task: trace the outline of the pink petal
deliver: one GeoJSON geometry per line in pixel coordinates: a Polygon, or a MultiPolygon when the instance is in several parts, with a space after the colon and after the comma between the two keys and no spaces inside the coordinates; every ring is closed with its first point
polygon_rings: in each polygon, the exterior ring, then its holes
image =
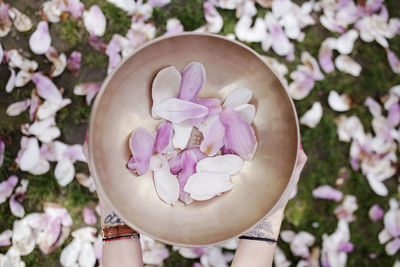
{"type": "Polygon", "coordinates": [[[12,24],[9,14],[10,5],[6,3],[1,2],[0,7],[0,26],[1,24],[0,31],[0,37],[5,37],[9,32],[11,28],[12,24]]]}
{"type": "Polygon", "coordinates": [[[244,160],[251,160],[253,157],[257,148],[257,142],[255,134],[253,129],[248,123],[244,121],[236,111],[229,107],[225,107],[219,116],[220,121],[225,128],[224,146],[235,154],[239,156],[244,160]]]}
{"type": "Polygon", "coordinates": [[[85,223],[89,225],[95,225],[97,222],[97,218],[95,214],[93,209],[86,207],[84,207],[83,210],[83,218],[85,223]]]}
{"type": "Polygon", "coordinates": [[[219,114],[222,110],[221,106],[221,102],[219,99],[215,98],[199,99],[201,98],[194,98],[193,101],[195,103],[203,106],[209,109],[209,112],[206,118],[219,114]]]}
{"type": "Polygon", "coordinates": [[[225,134],[226,131],[224,126],[221,122],[220,116],[216,116],[208,119],[210,120],[209,125],[203,132],[204,139],[203,140],[200,145],[200,149],[201,151],[209,156],[213,156],[217,154],[217,152],[221,149],[224,144],[224,140],[225,134]]]}
{"type": "Polygon", "coordinates": [[[177,200],[178,200],[179,196],[179,185],[178,180],[175,175],[171,174],[168,162],[165,158],[162,158],[162,167],[159,169],[153,172],[154,183],[156,191],[161,200],[167,203],[167,204],[174,205],[177,200]]]}
{"type": "Polygon", "coordinates": [[[18,182],[18,177],[14,175],[11,175],[7,180],[0,183],[0,204],[5,202],[8,197],[10,197],[15,187],[18,182]]]}
{"type": "Polygon", "coordinates": [[[368,214],[370,219],[374,222],[378,221],[379,220],[383,217],[384,213],[383,209],[377,204],[374,204],[370,209],[368,214]]]}
{"type": "Polygon", "coordinates": [[[38,95],[46,100],[57,103],[60,103],[62,100],[62,96],[60,92],[51,80],[45,76],[40,73],[36,73],[32,75],[32,80],[35,84],[37,88],[37,91],[38,95]]]}
{"type": "Polygon", "coordinates": [[[77,51],[73,51],[70,56],[67,62],[67,69],[71,72],[72,72],[75,77],[79,76],[78,75],[78,73],[81,67],[81,62],[82,56],[81,52],[77,51]]]}
{"type": "Polygon", "coordinates": [[[196,165],[198,161],[198,159],[195,153],[191,150],[186,150],[181,153],[182,155],[181,161],[182,163],[182,170],[178,176],[178,180],[180,188],[179,199],[185,203],[185,204],[189,204],[193,201],[190,196],[190,194],[184,191],[184,188],[186,184],[189,177],[193,175],[196,171],[196,165]]]}
{"type": "Polygon", "coordinates": [[[50,47],[51,43],[51,37],[49,33],[49,30],[47,22],[43,21],[42,21],[38,23],[36,31],[32,34],[29,40],[29,45],[31,49],[34,53],[39,55],[44,54],[45,54],[50,47]]]}
{"type": "Polygon", "coordinates": [[[31,102],[29,112],[31,122],[32,121],[35,119],[36,113],[40,103],[40,99],[36,92],[36,90],[32,90],[31,97],[31,102]]]}
{"type": "Polygon", "coordinates": [[[133,172],[137,172],[135,161],[135,160],[132,156],[128,161],[126,166],[127,166],[128,169],[133,172]]]}
{"type": "Polygon", "coordinates": [[[46,255],[56,248],[52,248],[53,244],[55,244],[61,233],[61,219],[59,218],[53,218],[55,219],[51,219],[46,223],[48,224],[43,233],[42,232],[42,237],[39,244],[39,247],[46,255]]]}
{"type": "Polygon", "coordinates": [[[279,24],[278,22],[272,14],[268,14],[265,18],[268,30],[270,34],[273,41],[272,42],[272,48],[274,52],[281,56],[287,55],[291,51],[292,45],[287,37],[284,33],[283,29],[282,28],[279,24]]]}
{"type": "Polygon", "coordinates": [[[158,153],[163,153],[165,150],[169,145],[171,141],[173,130],[172,124],[170,122],[166,121],[162,123],[158,126],[156,138],[154,150],[158,153]]]}
{"type": "Polygon", "coordinates": [[[200,118],[208,114],[208,108],[191,102],[175,98],[171,98],[160,104],[154,108],[154,115],[161,118],[168,120],[174,123],[179,123],[186,120],[196,118],[200,118]]]}
{"type": "Polygon", "coordinates": [[[25,194],[24,194],[20,196],[17,194],[13,194],[10,199],[10,203],[9,201],[11,211],[14,216],[21,218],[24,216],[25,212],[24,208],[21,204],[21,203],[25,197],[25,194]]]}
{"type": "Polygon", "coordinates": [[[167,24],[166,27],[167,33],[166,31],[165,35],[169,35],[176,34],[180,33],[184,31],[184,27],[183,26],[179,20],[175,18],[171,18],[167,20],[167,24]]]}
{"type": "Polygon", "coordinates": [[[288,91],[291,97],[296,100],[300,100],[305,98],[310,92],[313,88],[315,84],[315,80],[309,77],[305,76],[304,77],[298,80],[294,80],[289,86],[288,91]]]}
{"type": "Polygon", "coordinates": [[[192,62],[186,66],[182,74],[182,79],[178,96],[179,99],[191,101],[197,96],[200,91],[204,86],[206,79],[206,74],[204,66],[199,62],[192,62]]]}
{"type": "Polygon", "coordinates": [[[315,199],[316,198],[322,199],[335,200],[333,201],[338,202],[342,199],[343,195],[341,191],[335,189],[328,185],[322,185],[324,186],[320,186],[314,189],[312,193],[315,199]]]}
{"type": "Polygon", "coordinates": [[[5,146],[4,142],[1,140],[0,141],[0,168],[2,165],[4,160],[5,146]]]}
{"type": "Polygon", "coordinates": [[[85,7],[83,3],[78,0],[68,0],[67,3],[67,7],[73,18],[74,17],[75,19],[79,19],[82,15],[85,9],[85,7]]]}
{"type": "Polygon", "coordinates": [[[44,209],[45,214],[46,214],[52,218],[60,218],[61,222],[62,225],[68,227],[72,225],[72,219],[70,215],[66,209],[64,207],[51,203],[49,204],[45,204],[44,209]]]}
{"type": "Polygon", "coordinates": [[[365,101],[365,105],[366,105],[373,116],[374,117],[380,117],[382,112],[381,110],[381,106],[376,100],[371,97],[367,97],[367,99],[365,101]]]}
{"type": "Polygon", "coordinates": [[[63,156],[69,158],[74,161],[78,160],[79,161],[86,162],[86,159],[83,153],[82,145],[79,144],[75,144],[67,148],[63,154],[63,156]]]}
{"type": "Polygon", "coordinates": [[[7,83],[5,88],[6,92],[10,93],[14,88],[15,87],[15,83],[16,77],[15,70],[13,68],[9,67],[10,72],[10,76],[7,83]]]}
{"type": "Polygon", "coordinates": [[[179,71],[173,66],[168,67],[164,68],[158,72],[152,84],[152,98],[153,102],[152,109],[152,117],[156,118],[154,111],[156,107],[167,100],[172,98],[176,98],[178,94],[181,81],[181,75],[179,71]]]}
{"type": "Polygon", "coordinates": [[[400,74],[400,61],[394,52],[388,49],[387,52],[387,57],[389,64],[391,68],[394,73],[400,74]]]}
{"type": "Polygon", "coordinates": [[[10,240],[12,236],[12,231],[8,229],[4,231],[0,234],[0,246],[7,246],[11,245],[11,240],[10,240]]]}
{"type": "Polygon", "coordinates": [[[129,145],[134,161],[136,171],[139,176],[147,172],[149,168],[150,158],[153,154],[154,150],[155,141],[151,133],[146,130],[142,128],[139,128],[134,131],[129,139],[129,145]]]}
{"type": "Polygon", "coordinates": [[[96,36],[103,36],[105,32],[106,26],[106,19],[103,13],[98,5],[94,5],[90,7],[89,11],[85,11],[83,14],[84,24],[87,30],[90,34],[91,36],[95,35],[96,36]]]}
{"type": "Polygon", "coordinates": [[[391,199],[389,203],[391,204],[390,207],[389,211],[387,211],[384,217],[384,225],[387,232],[393,237],[399,237],[400,235],[400,225],[399,221],[400,213],[398,209],[397,203],[394,202],[397,200],[391,199]],[[391,201],[392,202],[396,204],[397,205],[392,205],[391,201]]]}
{"type": "Polygon", "coordinates": [[[387,253],[387,254],[391,256],[396,254],[396,253],[400,248],[400,239],[398,238],[397,238],[386,244],[385,249],[387,253]]]}
{"type": "Polygon", "coordinates": [[[350,242],[346,241],[340,243],[337,249],[338,252],[344,252],[348,253],[353,251],[354,249],[354,244],[350,242]]]}
{"type": "Polygon", "coordinates": [[[7,108],[6,112],[8,116],[17,116],[23,112],[29,107],[31,101],[32,100],[28,99],[27,100],[16,102],[7,107],[7,108]]]}
{"type": "Polygon", "coordinates": [[[387,124],[388,122],[389,126],[393,128],[398,126],[397,125],[400,123],[400,105],[397,103],[391,105],[388,111],[387,124]]]}
{"type": "Polygon", "coordinates": [[[333,53],[331,45],[326,42],[328,40],[325,40],[322,44],[320,49],[319,52],[318,57],[319,63],[323,71],[327,73],[330,73],[334,71],[335,67],[332,59],[333,53]]]}
{"type": "Polygon", "coordinates": [[[107,43],[103,42],[100,38],[94,35],[92,35],[88,40],[90,46],[97,51],[102,54],[104,54],[107,47],[107,43]]]}
{"type": "Polygon", "coordinates": [[[179,173],[182,169],[182,153],[181,153],[176,156],[170,159],[169,162],[170,172],[175,175],[179,173]]]}

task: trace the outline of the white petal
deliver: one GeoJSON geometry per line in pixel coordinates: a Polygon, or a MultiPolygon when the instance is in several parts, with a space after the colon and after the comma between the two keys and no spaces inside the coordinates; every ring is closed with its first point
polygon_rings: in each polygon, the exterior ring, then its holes
{"type": "Polygon", "coordinates": [[[33,168],[29,169],[29,171],[28,172],[34,175],[41,175],[47,173],[50,169],[50,164],[46,159],[42,158],[41,157],[39,161],[33,168]]]}
{"type": "Polygon", "coordinates": [[[38,23],[36,31],[32,34],[29,40],[29,45],[31,49],[34,53],[39,55],[42,54],[46,53],[46,51],[50,48],[51,42],[51,37],[49,33],[49,30],[47,22],[43,21],[42,21],[38,23]]]}
{"type": "Polygon", "coordinates": [[[372,178],[368,178],[368,176],[367,175],[367,179],[371,188],[377,195],[382,196],[387,196],[388,194],[388,190],[384,183],[376,179],[372,178]]]}
{"type": "Polygon", "coordinates": [[[40,159],[40,155],[39,144],[37,139],[32,137],[33,138],[29,138],[26,148],[22,153],[22,155],[19,162],[20,169],[24,171],[28,171],[34,167],[39,161],[40,159]]]}
{"type": "Polygon", "coordinates": [[[80,240],[74,239],[73,241],[62,250],[60,257],[60,263],[64,266],[75,266],[77,260],[80,252],[81,251],[82,243],[80,240]]]}
{"type": "Polygon", "coordinates": [[[26,255],[30,254],[33,250],[35,246],[35,242],[33,234],[31,229],[25,220],[22,219],[14,222],[13,231],[12,241],[13,247],[15,247],[21,255],[26,255]]]}
{"type": "Polygon", "coordinates": [[[251,90],[247,88],[237,88],[229,93],[226,97],[223,104],[223,107],[236,107],[243,104],[247,104],[250,100],[251,99],[253,94],[251,90]]]}
{"type": "Polygon", "coordinates": [[[189,119],[201,118],[207,115],[209,111],[207,107],[188,101],[175,98],[171,98],[163,102],[154,108],[154,115],[174,123],[179,123],[189,119]]]}
{"type": "Polygon", "coordinates": [[[84,23],[86,28],[90,34],[90,35],[103,36],[105,32],[106,26],[106,19],[103,13],[98,5],[94,5],[90,7],[89,11],[85,11],[83,14],[84,23]]]}
{"type": "Polygon", "coordinates": [[[350,57],[346,55],[339,55],[335,60],[335,64],[338,70],[339,70],[343,72],[348,73],[356,77],[358,77],[359,76],[362,69],[362,67],[355,61],[350,57]]]}
{"type": "Polygon", "coordinates": [[[255,22],[253,27],[251,27],[252,25],[252,18],[246,15],[241,17],[235,26],[235,33],[238,39],[242,41],[251,42],[261,42],[266,36],[266,28],[264,20],[261,18],[257,18],[255,22]]]}
{"type": "Polygon", "coordinates": [[[316,125],[320,122],[323,113],[322,106],[320,103],[321,102],[315,102],[311,108],[307,111],[305,113],[300,119],[300,123],[309,127],[312,128],[316,127],[316,125]]]}
{"type": "Polygon", "coordinates": [[[79,240],[83,242],[94,242],[97,240],[96,235],[97,235],[97,231],[96,228],[88,226],[87,227],[83,227],[76,230],[71,234],[74,238],[79,240]]]}
{"type": "Polygon", "coordinates": [[[181,81],[181,74],[173,65],[168,67],[164,68],[158,72],[153,82],[152,87],[152,98],[153,102],[152,111],[152,116],[156,119],[154,112],[155,107],[167,100],[171,98],[176,98],[179,92],[181,81]]]}
{"type": "Polygon", "coordinates": [[[47,101],[47,100],[42,104],[39,107],[37,111],[36,115],[38,119],[43,120],[49,117],[54,116],[57,111],[62,108],[70,104],[72,100],[68,99],[62,99],[61,103],[56,103],[51,101],[47,101]]]}
{"type": "Polygon", "coordinates": [[[12,231],[8,229],[6,230],[4,230],[0,235],[0,246],[7,246],[11,244],[11,241],[10,240],[12,236],[12,231]]]}
{"type": "Polygon", "coordinates": [[[7,108],[6,112],[8,116],[17,116],[23,112],[29,107],[30,103],[30,99],[26,99],[28,100],[21,101],[14,103],[7,107],[7,108]]]}
{"type": "Polygon", "coordinates": [[[22,87],[26,85],[30,80],[31,82],[32,75],[31,73],[24,70],[20,70],[17,74],[15,80],[15,87],[22,87]]]}
{"type": "Polygon", "coordinates": [[[330,91],[330,93],[328,97],[328,103],[331,108],[335,111],[341,112],[346,111],[350,109],[351,102],[351,98],[346,94],[339,95],[336,91],[330,91]]]}
{"type": "Polygon", "coordinates": [[[232,154],[227,154],[225,155],[212,157],[208,157],[201,160],[197,163],[196,168],[196,172],[203,172],[222,173],[226,173],[230,175],[234,175],[238,173],[241,169],[243,165],[243,161],[239,156],[232,154]]]}
{"type": "Polygon", "coordinates": [[[5,88],[6,92],[10,93],[14,88],[15,86],[15,78],[16,80],[15,70],[13,68],[9,67],[9,69],[11,73],[5,88]]]}
{"type": "Polygon", "coordinates": [[[346,55],[351,53],[353,49],[354,43],[357,39],[358,37],[358,33],[356,30],[352,29],[339,37],[336,42],[336,48],[339,53],[342,54],[346,55]]]}
{"type": "Polygon", "coordinates": [[[16,49],[12,49],[7,52],[7,56],[9,60],[9,66],[13,68],[19,68],[28,72],[31,71],[35,71],[38,67],[38,63],[35,61],[31,61],[27,59],[19,53],[16,49]]]}
{"type": "Polygon", "coordinates": [[[174,133],[172,141],[173,146],[177,149],[181,149],[181,150],[185,149],[187,145],[191,135],[193,128],[193,126],[189,125],[172,123],[173,127],[174,133]]]}
{"type": "Polygon", "coordinates": [[[64,53],[58,54],[58,52],[52,47],[50,47],[46,54],[47,59],[53,64],[50,71],[51,77],[56,77],[60,75],[65,69],[67,65],[67,59],[65,54],[64,53]]]}
{"type": "Polygon", "coordinates": [[[179,185],[178,180],[176,176],[171,174],[168,162],[165,158],[162,158],[163,163],[161,168],[153,172],[154,183],[156,191],[161,200],[169,204],[173,205],[178,200],[179,194],[179,185]]]}
{"type": "Polygon", "coordinates": [[[133,14],[133,13],[135,9],[135,1],[131,0],[106,0],[109,2],[115,5],[125,11],[130,15],[133,14]]]}
{"type": "Polygon", "coordinates": [[[233,185],[230,180],[230,175],[226,173],[216,173],[202,172],[198,172],[193,175],[189,177],[187,182],[184,188],[184,191],[189,192],[193,200],[206,200],[210,199],[215,196],[232,189],[233,185]]]}
{"type": "Polygon", "coordinates": [[[63,159],[59,161],[58,162],[54,170],[54,174],[58,182],[61,186],[65,186],[69,184],[73,179],[75,174],[75,169],[73,164],[71,160],[67,159],[63,159]]]}
{"type": "Polygon", "coordinates": [[[26,15],[15,8],[10,8],[9,12],[8,12],[10,17],[13,21],[15,28],[20,32],[25,32],[31,30],[31,29],[33,26],[31,19],[26,15]]]}
{"type": "Polygon", "coordinates": [[[243,104],[235,107],[234,108],[243,119],[244,120],[248,123],[251,124],[253,121],[256,114],[256,109],[254,105],[250,104],[243,104]]]}
{"type": "Polygon", "coordinates": [[[80,251],[79,259],[78,260],[80,267],[91,267],[95,265],[96,261],[96,256],[95,254],[93,245],[88,242],[84,242],[86,243],[83,243],[81,248],[80,251]]]}

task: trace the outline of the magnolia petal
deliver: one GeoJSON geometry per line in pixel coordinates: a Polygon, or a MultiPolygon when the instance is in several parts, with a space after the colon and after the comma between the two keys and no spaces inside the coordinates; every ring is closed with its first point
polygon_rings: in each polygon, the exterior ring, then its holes
{"type": "Polygon", "coordinates": [[[29,81],[31,81],[32,74],[29,72],[24,71],[26,70],[20,70],[17,74],[15,78],[15,87],[22,87],[26,85],[29,81]]]}
{"type": "Polygon", "coordinates": [[[250,124],[252,123],[255,117],[256,113],[256,109],[254,105],[250,104],[242,104],[242,105],[234,107],[234,110],[238,112],[238,113],[242,118],[245,121],[250,124]]]}
{"type": "Polygon", "coordinates": [[[56,77],[60,75],[65,69],[67,65],[67,59],[65,54],[64,53],[58,54],[58,52],[52,47],[51,47],[47,50],[46,54],[46,58],[53,64],[51,68],[50,73],[51,77],[56,77]]]}
{"type": "Polygon", "coordinates": [[[78,260],[79,266],[84,267],[92,267],[95,265],[96,261],[96,257],[93,245],[92,244],[88,242],[84,242],[82,245],[79,256],[78,260]]]}
{"type": "Polygon", "coordinates": [[[346,94],[339,95],[337,92],[332,90],[333,91],[330,91],[328,98],[328,103],[331,108],[335,111],[341,112],[348,111],[350,108],[352,102],[350,97],[346,94]]]}
{"type": "Polygon", "coordinates": [[[26,58],[19,53],[16,49],[12,49],[12,50],[7,51],[7,57],[9,61],[9,66],[13,68],[18,68],[22,70],[24,70],[28,72],[35,71],[38,67],[38,63],[35,61],[31,61],[26,58]]]}
{"type": "Polygon", "coordinates": [[[314,80],[323,80],[324,76],[321,71],[317,62],[315,58],[311,56],[311,54],[305,51],[303,51],[301,55],[301,62],[305,65],[298,67],[298,69],[303,71],[310,75],[311,75],[314,80]]]}
{"type": "Polygon", "coordinates": [[[81,62],[82,56],[81,52],[77,51],[73,51],[68,59],[67,64],[67,69],[71,72],[72,72],[75,77],[78,76],[78,73],[81,67],[81,62]]]}
{"type": "Polygon", "coordinates": [[[170,172],[175,175],[182,171],[182,153],[179,154],[169,160],[169,162],[170,172]]]}
{"type": "Polygon", "coordinates": [[[224,192],[228,191],[232,189],[233,185],[230,180],[230,175],[226,173],[197,172],[188,178],[188,180],[184,188],[184,191],[188,192],[193,199],[198,201],[211,199],[211,198],[224,192]]]}
{"type": "Polygon", "coordinates": [[[226,132],[224,125],[222,124],[219,116],[216,116],[208,119],[210,120],[208,127],[203,131],[202,131],[204,138],[200,145],[200,149],[201,151],[209,156],[213,156],[216,155],[219,150],[223,147],[224,143],[225,132],[226,132]]]}
{"type": "Polygon", "coordinates": [[[60,256],[60,263],[64,266],[77,266],[75,265],[79,255],[80,254],[82,245],[82,241],[75,239],[63,249],[60,256]]]}
{"type": "Polygon", "coordinates": [[[340,191],[335,189],[328,185],[322,185],[324,186],[320,186],[314,189],[312,193],[314,198],[325,199],[332,200],[336,202],[339,202],[343,197],[343,193],[340,191]]]}
{"type": "Polygon", "coordinates": [[[162,123],[161,123],[157,129],[156,139],[154,147],[155,152],[159,153],[163,153],[165,150],[169,145],[171,141],[173,130],[173,126],[170,122],[166,121],[162,123]]]}
{"type": "Polygon", "coordinates": [[[358,32],[354,29],[352,29],[343,34],[337,39],[336,43],[336,47],[335,47],[339,53],[343,55],[347,55],[351,53],[353,49],[354,46],[354,42],[357,40],[358,36],[358,32]]]}
{"type": "Polygon", "coordinates": [[[89,193],[90,191],[91,193],[95,192],[95,185],[94,180],[92,176],[89,176],[83,173],[77,173],[75,176],[78,182],[83,186],[89,189],[89,193]]]}
{"type": "Polygon", "coordinates": [[[31,36],[29,40],[29,45],[33,53],[38,54],[38,55],[45,54],[50,47],[51,43],[51,37],[49,32],[49,28],[47,22],[43,21],[42,21],[38,23],[36,30],[31,36]]]}
{"type": "Polygon", "coordinates": [[[97,222],[97,218],[95,214],[93,209],[86,207],[84,207],[82,212],[83,216],[84,222],[89,225],[95,225],[97,222]]]}
{"type": "Polygon", "coordinates": [[[184,188],[187,182],[189,177],[193,175],[196,171],[196,165],[198,161],[198,159],[194,151],[188,149],[182,152],[182,156],[181,160],[182,164],[182,170],[178,176],[178,180],[180,188],[180,190],[179,199],[185,203],[185,204],[189,204],[193,202],[192,198],[191,198],[189,193],[184,191],[184,188]]]}
{"type": "Polygon", "coordinates": [[[62,96],[60,92],[51,80],[45,76],[40,73],[36,73],[32,75],[32,80],[35,84],[37,88],[37,91],[38,95],[46,100],[56,103],[60,103],[62,100],[62,96]]]}
{"type": "Polygon", "coordinates": [[[84,25],[91,36],[103,36],[105,32],[106,26],[106,19],[103,13],[98,5],[94,5],[90,7],[89,11],[85,11],[83,14],[84,25]]]}
{"type": "Polygon", "coordinates": [[[227,154],[225,155],[212,157],[208,157],[203,159],[198,162],[196,168],[196,172],[204,172],[223,173],[227,173],[230,175],[234,175],[238,173],[242,167],[243,165],[243,161],[239,156],[231,154],[227,154]]]}
{"type": "Polygon", "coordinates": [[[44,231],[39,233],[38,244],[40,249],[46,254],[50,253],[56,248],[52,246],[57,242],[57,241],[62,233],[61,226],[61,222],[60,218],[47,218],[46,222],[47,226],[43,229],[44,231]]]}
{"type": "Polygon", "coordinates": [[[5,88],[6,92],[10,93],[14,88],[15,86],[15,82],[16,78],[15,71],[13,68],[9,67],[10,72],[10,76],[7,83],[5,88]]]}
{"type": "Polygon", "coordinates": [[[154,150],[155,142],[153,135],[146,130],[142,128],[137,128],[132,134],[129,139],[129,145],[134,161],[136,171],[139,176],[147,172],[149,168],[150,158],[153,154],[154,150]]]}
{"type": "Polygon", "coordinates": [[[154,183],[156,191],[161,200],[165,202],[170,205],[174,205],[177,200],[178,200],[179,196],[179,184],[178,180],[176,176],[171,174],[168,162],[165,158],[162,159],[163,163],[161,168],[153,172],[154,183]]]}
{"type": "Polygon", "coordinates": [[[154,111],[156,107],[167,100],[172,98],[176,98],[178,95],[181,82],[181,75],[179,71],[173,66],[168,67],[164,68],[158,72],[153,82],[152,87],[152,98],[153,102],[152,111],[152,117],[156,118],[154,111]]]}
{"type": "Polygon", "coordinates": [[[17,9],[12,7],[13,8],[10,8],[8,12],[10,17],[13,21],[14,27],[20,32],[25,32],[31,30],[33,26],[33,24],[30,18],[26,15],[17,9]]]}
{"type": "Polygon", "coordinates": [[[203,4],[205,19],[207,23],[203,26],[195,30],[198,32],[207,32],[216,33],[220,32],[223,26],[223,19],[222,17],[212,3],[206,0],[203,4]]]}
{"type": "Polygon", "coordinates": [[[4,142],[1,140],[0,141],[0,168],[2,165],[4,160],[5,146],[4,142]]]}
{"type": "Polygon", "coordinates": [[[385,228],[384,228],[388,233],[390,236],[395,237],[399,237],[400,235],[400,223],[399,225],[400,214],[398,204],[396,200],[394,199],[390,199],[389,201],[390,207],[389,211],[387,211],[385,215],[383,220],[385,228]]]}
{"type": "Polygon", "coordinates": [[[253,128],[245,121],[244,121],[236,111],[229,107],[225,107],[219,116],[220,121],[225,129],[224,146],[229,150],[241,157],[244,160],[251,160],[253,157],[257,148],[257,142],[255,134],[253,128]]]}
{"type": "Polygon", "coordinates": [[[24,217],[25,213],[24,207],[22,206],[20,202],[16,200],[17,195],[15,194],[13,194],[10,199],[9,205],[10,203],[10,209],[13,215],[20,218],[24,217]]]}
{"type": "Polygon", "coordinates": [[[388,190],[384,183],[381,181],[372,177],[367,176],[367,179],[369,184],[371,188],[377,195],[382,196],[387,196],[388,194],[388,190]]]}
{"type": "Polygon", "coordinates": [[[72,225],[72,218],[68,212],[65,208],[57,204],[51,203],[45,203],[44,208],[45,213],[53,218],[60,218],[61,220],[61,224],[64,226],[68,227],[72,225]]]}
{"type": "Polygon", "coordinates": [[[31,101],[29,100],[31,99],[26,99],[28,100],[21,101],[14,103],[7,107],[7,108],[6,112],[8,116],[17,116],[26,110],[29,106],[31,101]]]}
{"type": "Polygon", "coordinates": [[[13,245],[21,255],[27,255],[31,253],[34,249],[35,245],[35,242],[33,233],[31,229],[25,220],[17,220],[19,221],[14,221],[13,230],[12,243],[13,245]]]}
{"type": "Polygon", "coordinates": [[[374,204],[370,209],[368,213],[369,217],[373,222],[377,222],[379,220],[383,217],[384,213],[383,209],[377,204],[374,204]]]}
{"type": "Polygon", "coordinates": [[[296,100],[300,100],[305,98],[310,92],[314,86],[315,85],[315,81],[311,78],[307,77],[305,77],[300,80],[295,80],[291,83],[289,85],[288,91],[291,97],[296,100]]]}
{"type": "Polygon", "coordinates": [[[309,127],[312,128],[316,127],[320,121],[323,113],[322,106],[320,103],[321,102],[315,102],[311,108],[307,111],[304,114],[300,119],[300,123],[309,127]]]}
{"type": "Polygon", "coordinates": [[[397,238],[386,244],[385,249],[387,254],[391,256],[396,254],[396,253],[400,248],[400,239],[398,238],[397,238]]]}
{"type": "Polygon", "coordinates": [[[165,35],[169,35],[176,34],[183,32],[184,32],[184,27],[178,19],[174,18],[170,18],[167,20],[166,29],[167,30],[165,34],[165,35]]]}
{"type": "Polygon", "coordinates": [[[67,3],[67,8],[68,10],[71,14],[73,18],[77,19],[81,18],[85,9],[85,7],[83,3],[79,0],[68,0],[67,3]]]}
{"type": "Polygon", "coordinates": [[[389,64],[391,68],[394,73],[400,74],[400,61],[394,52],[388,49],[387,50],[387,57],[389,64]]]}
{"type": "Polygon", "coordinates": [[[42,158],[40,158],[39,161],[33,168],[29,169],[29,171],[28,172],[34,175],[41,175],[47,173],[50,169],[50,164],[46,159],[42,158]]]}
{"type": "Polygon", "coordinates": [[[175,98],[171,98],[156,106],[153,111],[155,116],[165,119],[174,123],[179,123],[189,119],[200,118],[208,114],[208,108],[188,101],[175,98]]]}
{"type": "Polygon", "coordinates": [[[0,5],[0,37],[5,37],[9,32],[11,28],[12,24],[12,23],[10,19],[9,14],[10,5],[6,3],[1,2],[0,5]]]}
{"type": "Polygon", "coordinates": [[[246,104],[249,102],[253,95],[252,91],[250,89],[246,88],[237,88],[230,92],[226,97],[223,104],[223,107],[231,107],[233,108],[241,105],[246,104]]]}
{"type": "Polygon", "coordinates": [[[327,39],[323,41],[321,47],[319,51],[318,57],[319,63],[323,71],[327,73],[330,73],[334,71],[335,67],[332,59],[333,53],[332,49],[336,41],[332,38],[327,38],[327,39]]]}
{"type": "Polygon", "coordinates": [[[235,26],[235,34],[239,40],[249,42],[260,42],[264,40],[266,36],[266,28],[265,21],[261,18],[257,18],[254,23],[254,27],[252,17],[251,17],[247,15],[243,15],[238,21],[235,26]]]}
{"type": "Polygon", "coordinates": [[[182,74],[182,78],[178,95],[179,99],[191,101],[195,98],[204,86],[206,79],[206,72],[204,67],[202,63],[198,62],[192,62],[186,66],[182,74]]]}
{"type": "Polygon", "coordinates": [[[40,99],[36,92],[36,90],[32,90],[31,97],[30,109],[29,110],[30,119],[32,122],[35,118],[38,107],[40,103],[40,99]]]}
{"type": "Polygon", "coordinates": [[[75,175],[75,169],[73,164],[71,160],[67,159],[63,159],[59,161],[58,162],[55,168],[54,173],[55,176],[59,185],[64,186],[68,185],[73,179],[75,175]]]}
{"type": "Polygon", "coordinates": [[[221,102],[219,99],[215,98],[199,99],[201,98],[194,98],[192,101],[197,104],[201,105],[209,109],[209,112],[206,118],[219,114],[222,110],[221,106],[221,102]]]}
{"type": "Polygon", "coordinates": [[[173,123],[172,125],[173,127],[174,133],[172,141],[174,148],[184,150],[186,147],[191,136],[192,131],[194,126],[182,124],[177,124],[173,123]]]}
{"type": "Polygon", "coordinates": [[[148,3],[153,7],[162,7],[170,3],[172,1],[170,0],[149,0],[148,3]]]}
{"type": "Polygon", "coordinates": [[[38,140],[36,138],[32,137],[33,138],[29,138],[28,143],[27,141],[26,147],[23,151],[19,161],[19,165],[21,170],[24,171],[28,171],[34,167],[39,161],[40,159],[40,153],[38,140]]]}
{"type": "Polygon", "coordinates": [[[11,245],[11,240],[10,240],[12,236],[12,231],[8,229],[6,230],[4,230],[0,235],[0,246],[7,246],[11,245]]]}
{"type": "Polygon", "coordinates": [[[281,56],[285,56],[285,55],[289,54],[292,48],[293,44],[291,44],[288,38],[285,34],[282,28],[275,17],[272,13],[268,12],[265,17],[265,22],[270,35],[271,40],[271,45],[274,52],[281,56]]]}
{"type": "Polygon", "coordinates": [[[135,2],[131,0],[106,0],[109,2],[120,8],[125,11],[130,15],[134,12],[135,8],[135,2]]]}
{"type": "Polygon", "coordinates": [[[0,183],[0,204],[5,202],[8,197],[10,197],[15,187],[18,182],[18,177],[14,175],[11,175],[7,180],[0,183]]]}
{"type": "Polygon", "coordinates": [[[53,102],[54,101],[49,101],[47,100],[38,107],[36,114],[37,119],[42,120],[46,119],[47,118],[55,116],[56,112],[62,108],[70,104],[72,100],[68,99],[61,99],[63,100],[59,103],[53,102]]]}
{"type": "Polygon", "coordinates": [[[362,69],[362,67],[355,61],[350,57],[347,55],[339,55],[335,60],[335,64],[338,70],[352,75],[353,76],[357,77],[359,76],[362,69]]]}
{"type": "Polygon", "coordinates": [[[376,100],[371,97],[367,97],[364,104],[366,105],[371,113],[374,117],[381,117],[382,112],[381,107],[381,106],[376,100]]]}

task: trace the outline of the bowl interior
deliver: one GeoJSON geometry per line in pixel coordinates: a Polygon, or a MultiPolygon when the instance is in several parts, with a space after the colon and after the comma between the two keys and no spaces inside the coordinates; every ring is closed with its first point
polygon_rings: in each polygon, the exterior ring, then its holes
{"type": "Polygon", "coordinates": [[[129,225],[138,231],[170,244],[197,246],[217,243],[241,234],[262,219],[274,206],[280,198],[289,181],[296,158],[298,139],[298,126],[293,105],[279,79],[255,52],[240,44],[215,35],[189,33],[156,40],[143,47],[123,62],[105,81],[92,109],[89,131],[90,166],[98,186],[115,211],[129,225]],[[128,139],[132,131],[139,126],[153,132],[161,121],[151,118],[151,85],[157,71],[171,64],[181,71],[190,61],[198,61],[203,63],[206,69],[207,81],[199,97],[217,97],[222,100],[232,90],[239,87],[246,87],[252,89],[254,95],[250,102],[256,106],[257,111],[253,126],[259,143],[257,151],[253,160],[245,163],[240,173],[231,179],[234,184],[233,189],[219,197],[186,206],[179,201],[176,205],[170,206],[161,201],[156,193],[151,171],[140,177],[136,176],[125,167],[130,155],[128,139]]]}

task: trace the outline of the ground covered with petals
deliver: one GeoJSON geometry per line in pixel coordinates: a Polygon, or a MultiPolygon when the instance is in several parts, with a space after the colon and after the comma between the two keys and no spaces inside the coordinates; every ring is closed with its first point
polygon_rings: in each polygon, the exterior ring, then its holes
{"type": "MultiPolygon", "coordinates": [[[[189,0],[44,0],[32,1],[22,0],[0,1],[0,253],[0,266],[92,266],[101,264],[101,245],[99,234],[98,198],[82,152],[91,105],[105,77],[126,57],[146,42],[159,36],[188,31],[217,33],[242,42],[260,53],[288,86],[288,93],[294,100],[301,125],[301,139],[308,161],[292,199],[288,204],[275,257],[275,266],[400,266],[399,150],[400,140],[400,7],[397,0],[331,0],[302,1],[280,0],[189,0]]],[[[218,246],[192,249],[168,246],[143,235],[141,239],[145,264],[171,266],[228,266],[237,244],[237,239],[218,246]]]]}

